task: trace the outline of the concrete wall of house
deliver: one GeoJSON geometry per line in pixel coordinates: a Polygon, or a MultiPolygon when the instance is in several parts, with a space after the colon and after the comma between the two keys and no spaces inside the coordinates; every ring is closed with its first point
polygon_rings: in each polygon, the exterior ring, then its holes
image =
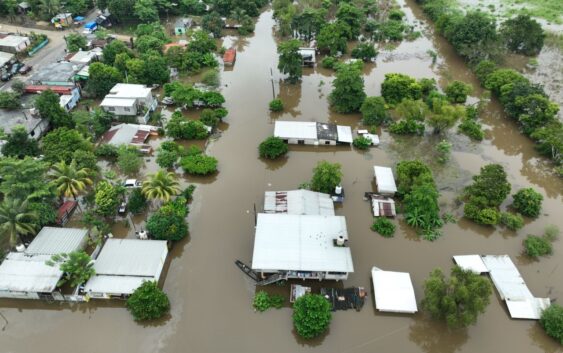
{"type": "Polygon", "coordinates": [[[137,115],[137,106],[130,107],[110,107],[104,106],[103,109],[104,110],[108,112],[112,113],[116,115],[130,116],[134,116],[137,115]]]}
{"type": "Polygon", "coordinates": [[[49,121],[45,119],[42,119],[39,124],[35,126],[33,130],[29,132],[30,137],[31,137],[36,140],[40,139],[48,130],[50,126],[49,121]]]}
{"type": "Polygon", "coordinates": [[[25,292],[7,291],[1,290],[0,293],[0,298],[21,299],[39,299],[39,297],[38,293],[30,292],[25,292]]]}
{"type": "Polygon", "coordinates": [[[328,140],[320,139],[321,140],[313,139],[284,139],[285,142],[289,144],[294,144],[315,145],[332,145],[332,146],[336,145],[336,141],[332,140],[328,140]]]}

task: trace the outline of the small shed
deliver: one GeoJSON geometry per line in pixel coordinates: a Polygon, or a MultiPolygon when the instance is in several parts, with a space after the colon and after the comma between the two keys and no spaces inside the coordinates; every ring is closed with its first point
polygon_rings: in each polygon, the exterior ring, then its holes
{"type": "Polygon", "coordinates": [[[301,215],[321,215],[334,216],[334,203],[330,195],[322,193],[315,192],[308,190],[294,190],[290,191],[269,191],[265,192],[264,209],[264,213],[275,213],[301,215]]]}
{"type": "Polygon", "coordinates": [[[388,167],[374,166],[374,173],[375,181],[378,193],[385,195],[393,196],[397,192],[397,188],[395,182],[392,169],[388,167]]]}
{"type": "Polygon", "coordinates": [[[372,211],[374,217],[395,217],[396,215],[395,201],[392,198],[372,193],[366,193],[366,199],[370,200],[372,211]]]}
{"type": "Polygon", "coordinates": [[[236,49],[232,48],[226,50],[223,57],[224,65],[229,66],[233,66],[236,60],[236,49]]]}
{"type": "Polygon", "coordinates": [[[110,239],[105,243],[95,261],[94,268],[96,274],[88,280],[84,288],[84,292],[94,298],[109,299],[113,297],[125,297],[131,295],[144,281],[159,281],[168,253],[167,241],[155,240],[121,239],[110,239]]]}
{"type": "Polygon", "coordinates": [[[404,313],[417,313],[417,304],[411,278],[409,273],[389,271],[384,271],[376,267],[372,267],[372,276],[374,291],[376,310],[387,312],[404,313]]]}
{"type": "Polygon", "coordinates": [[[9,35],[3,38],[0,38],[0,51],[2,51],[13,54],[24,51],[31,43],[29,38],[25,36],[13,35],[9,35]]]}
{"type": "Polygon", "coordinates": [[[299,48],[298,51],[302,58],[302,64],[303,66],[307,66],[314,67],[316,62],[316,50],[313,48],[299,48]]]}

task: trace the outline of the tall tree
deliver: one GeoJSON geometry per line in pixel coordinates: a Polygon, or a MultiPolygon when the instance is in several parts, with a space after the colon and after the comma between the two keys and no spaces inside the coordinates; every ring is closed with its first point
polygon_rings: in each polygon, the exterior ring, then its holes
{"type": "Polygon", "coordinates": [[[39,94],[35,100],[34,104],[41,116],[43,118],[48,120],[53,128],[58,128],[63,127],[70,128],[74,128],[74,123],[70,115],[60,104],[60,97],[51,90],[47,90],[39,94]]]}
{"type": "Polygon", "coordinates": [[[37,156],[39,153],[39,149],[37,141],[29,136],[26,129],[22,126],[15,126],[12,130],[1,149],[2,155],[20,158],[24,158],[26,156],[37,156]]]}
{"type": "Polygon", "coordinates": [[[18,199],[29,199],[34,201],[54,196],[48,184],[44,182],[48,167],[45,162],[29,157],[22,159],[12,158],[0,158],[0,175],[2,175],[2,179],[0,182],[0,192],[6,197],[18,199]]]}
{"type": "Polygon", "coordinates": [[[149,199],[155,199],[164,201],[168,201],[172,196],[177,195],[180,191],[179,184],[177,180],[177,176],[172,172],[168,172],[161,170],[156,173],[149,176],[148,180],[146,180],[143,184],[142,190],[144,195],[149,199]]]}
{"type": "Polygon", "coordinates": [[[326,161],[320,161],[317,165],[313,170],[313,176],[311,182],[311,189],[318,192],[326,193],[330,194],[335,191],[336,186],[340,185],[342,176],[341,165],[338,163],[330,163],[326,161]]]}
{"type": "Polygon", "coordinates": [[[112,87],[116,84],[123,81],[123,78],[121,74],[116,68],[100,63],[94,63],[90,65],[89,72],[89,78],[88,83],[86,89],[90,92],[95,96],[100,98],[108,94],[112,87]]]}
{"type": "Polygon", "coordinates": [[[299,52],[300,42],[295,39],[280,43],[277,50],[279,54],[279,58],[278,69],[283,73],[289,75],[288,82],[294,83],[298,82],[302,76],[302,57],[299,52]]]}
{"type": "Polygon", "coordinates": [[[333,82],[333,89],[329,96],[329,101],[332,107],[339,113],[350,113],[359,111],[366,97],[364,90],[364,82],[361,71],[356,63],[352,63],[350,64],[343,64],[338,67],[335,80],[333,82]]]}
{"type": "Polygon", "coordinates": [[[86,168],[78,168],[75,159],[69,165],[62,161],[54,164],[51,168],[51,174],[48,175],[56,189],[59,196],[69,197],[73,197],[74,199],[85,190],[86,186],[94,184],[90,176],[92,171],[86,168]]]}
{"type": "Polygon", "coordinates": [[[508,49],[514,52],[530,56],[539,54],[544,44],[545,34],[540,24],[528,15],[519,15],[514,18],[509,19],[502,23],[500,31],[508,49]]]}
{"type": "Polygon", "coordinates": [[[15,246],[21,240],[19,236],[33,234],[35,231],[37,217],[35,213],[31,212],[28,207],[28,201],[19,199],[5,198],[0,205],[0,234],[4,237],[8,237],[11,246],[15,246]]]}

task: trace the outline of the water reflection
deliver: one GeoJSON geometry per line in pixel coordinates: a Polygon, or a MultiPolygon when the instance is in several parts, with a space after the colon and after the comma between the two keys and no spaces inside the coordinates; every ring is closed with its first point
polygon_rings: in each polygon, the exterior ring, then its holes
{"type": "Polygon", "coordinates": [[[445,323],[430,319],[419,314],[415,319],[413,324],[410,326],[409,339],[420,347],[424,352],[431,353],[453,353],[460,349],[467,341],[469,337],[466,329],[450,330],[445,323]]]}

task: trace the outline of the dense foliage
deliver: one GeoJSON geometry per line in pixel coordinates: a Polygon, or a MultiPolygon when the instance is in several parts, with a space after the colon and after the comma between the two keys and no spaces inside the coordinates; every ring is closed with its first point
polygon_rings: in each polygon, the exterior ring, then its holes
{"type": "Polygon", "coordinates": [[[422,98],[422,86],[413,78],[403,74],[397,73],[385,74],[385,78],[381,86],[381,93],[383,97],[388,104],[395,105],[401,102],[404,98],[409,98],[414,100],[422,98]]]}
{"type": "Polygon", "coordinates": [[[306,294],[296,300],[293,306],[293,321],[295,329],[300,336],[306,339],[311,339],[325,332],[328,328],[332,317],[331,312],[331,305],[322,295],[314,294],[306,294]]]}
{"type": "Polygon", "coordinates": [[[543,46],[545,35],[540,23],[533,19],[529,15],[523,14],[512,18],[510,18],[503,22],[500,29],[501,36],[502,36],[508,49],[514,52],[530,56],[539,54],[543,46]]]}
{"type": "Polygon", "coordinates": [[[260,143],[259,148],[259,154],[261,158],[276,159],[284,155],[288,152],[288,147],[286,143],[282,139],[278,137],[271,136],[260,143]]]}
{"type": "Polygon", "coordinates": [[[500,223],[505,226],[509,229],[512,230],[516,230],[521,229],[524,225],[524,221],[521,215],[519,214],[510,213],[506,212],[502,212],[500,216],[500,223]]]}
{"type": "Polygon", "coordinates": [[[336,186],[340,185],[342,176],[341,165],[338,163],[330,163],[326,161],[320,161],[317,165],[313,170],[313,176],[311,182],[311,189],[314,191],[331,194],[335,191],[336,186]]]}
{"type": "Polygon", "coordinates": [[[119,196],[124,192],[120,187],[112,185],[107,180],[102,180],[96,185],[95,192],[95,204],[96,208],[95,211],[98,215],[106,217],[114,216],[117,212],[118,206],[120,202],[119,196]]]}
{"type": "Polygon", "coordinates": [[[147,230],[150,236],[156,239],[163,240],[177,241],[182,239],[188,235],[188,225],[184,218],[187,214],[187,208],[185,205],[177,204],[172,201],[167,202],[152,215],[151,215],[146,224],[147,230]]]}
{"type": "Polygon", "coordinates": [[[563,345],[563,308],[560,304],[552,303],[548,308],[543,311],[540,320],[540,324],[544,329],[549,336],[553,338],[558,342],[563,345]]]}
{"type": "Polygon", "coordinates": [[[281,99],[272,99],[274,100],[270,101],[269,106],[270,111],[277,112],[279,112],[283,110],[285,108],[281,99]]]}
{"type": "Polygon", "coordinates": [[[371,227],[372,230],[379,233],[381,235],[386,238],[393,237],[395,232],[396,227],[395,224],[388,219],[384,217],[379,217],[374,220],[374,221],[371,227]]]}
{"type": "Polygon", "coordinates": [[[514,201],[512,205],[513,208],[523,215],[534,218],[539,216],[542,206],[543,196],[532,188],[527,188],[519,190],[513,197],[514,201]]]}
{"type": "Polygon", "coordinates": [[[361,114],[362,112],[363,124],[369,126],[374,125],[379,126],[386,122],[388,118],[385,106],[385,101],[382,97],[378,97],[373,96],[365,98],[360,108],[361,114]]]}
{"type": "Polygon", "coordinates": [[[214,173],[217,171],[217,166],[218,162],[216,158],[202,154],[197,154],[195,155],[189,155],[181,158],[180,164],[186,173],[196,175],[206,175],[214,173]]]}
{"type": "Polygon", "coordinates": [[[140,188],[136,188],[134,189],[133,189],[128,198],[127,207],[128,210],[133,214],[138,214],[144,211],[147,205],[147,200],[140,188]]]}
{"type": "Polygon", "coordinates": [[[288,81],[291,83],[297,83],[301,79],[302,73],[302,57],[299,52],[300,42],[301,41],[294,39],[279,43],[277,50],[279,55],[278,68],[282,74],[288,74],[288,81]]]}
{"type": "Polygon", "coordinates": [[[279,309],[283,306],[285,299],[280,295],[275,294],[271,295],[266,292],[261,290],[256,293],[253,300],[253,306],[258,312],[263,312],[272,307],[279,309]]]}
{"type": "Polygon", "coordinates": [[[475,323],[479,314],[484,312],[490,301],[490,297],[492,292],[492,286],[487,278],[474,273],[470,270],[464,270],[457,266],[453,266],[449,280],[439,268],[432,271],[429,278],[425,281],[424,286],[425,297],[422,301],[423,308],[430,313],[432,317],[445,321],[450,328],[456,328],[465,327],[475,323]]]}
{"type": "Polygon", "coordinates": [[[468,95],[473,91],[471,85],[466,84],[463,82],[455,80],[446,87],[445,92],[448,99],[451,103],[465,103],[468,95]]]}
{"type": "Polygon", "coordinates": [[[53,255],[49,261],[47,261],[47,265],[52,266],[58,265],[63,274],[57,285],[60,286],[68,282],[71,287],[79,286],[84,283],[96,273],[93,267],[94,263],[89,255],[83,251],[76,251],[69,253],[65,253],[53,255]]]}
{"type": "Polygon", "coordinates": [[[528,235],[524,241],[524,245],[525,249],[527,255],[531,257],[536,258],[540,256],[550,255],[553,251],[552,245],[550,241],[547,237],[543,236],[528,235]]]}
{"type": "Polygon", "coordinates": [[[339,113],[350,113],[359,111],[366,97],[364,90],[364,82],[360,68],[355,63],[339,65],[336,71],[336,77],[332,83],[333,89],[329,96],[329,101],[332,107],[339,113]]]}
{"type": "Polygon", "coordinates": [[[353,139],[353,146],[358,149],[362,150],[366,150],[369,149],[372,143],[371,139],[367,137],[363,136],[359,136],[353,139]]]}
{"type": "Polygon", "coordinates": [[[127,308],[131,313],[136,321],[154,320],[162,317],[170,310],[170,303],[166,294],[160,289],[155,281],[144,281],[127,300],[127,308]]]}

